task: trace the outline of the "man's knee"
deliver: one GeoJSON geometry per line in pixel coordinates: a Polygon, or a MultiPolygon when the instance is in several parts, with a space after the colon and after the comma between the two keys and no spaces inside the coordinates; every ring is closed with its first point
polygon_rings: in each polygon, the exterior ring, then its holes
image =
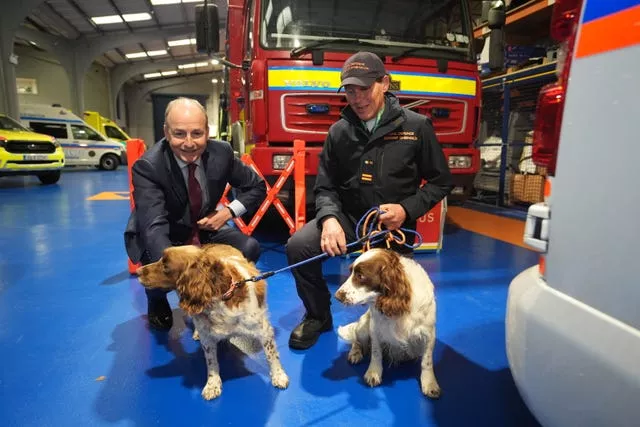
{"type": "Polygon", "coordinates": [[[316,224],[307,223],[303,228],[292,235],[288,240],[285,248],[287,257],[290,262],[296,262],[309,256],[310,247],[319,246],[319,233],[315,233],[310,230],[309,227],[314,227],[316,224]]]}
{"type": "Polygon", "coordinates": [[[257,262],[261,254],[261,248],[259,243],[254,237],[249,237],[246,241],[241,249],[241,251],[248,260],[252,262],[257,262]]]}

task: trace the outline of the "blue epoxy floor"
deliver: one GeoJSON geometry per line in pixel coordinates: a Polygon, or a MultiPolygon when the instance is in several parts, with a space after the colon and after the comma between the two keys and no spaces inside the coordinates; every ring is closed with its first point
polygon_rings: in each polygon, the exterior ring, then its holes
{"type": "MultiPolygon", "coordinates": [[[[127,272],[122,233],[130,209],[127,199],[90,201],[86,199],[102,192],[127,192],[126,169],[114,172],[88,171],[67,171],[57,186],[42,187],[35,178],[0,178],[0,367],[0,426],[216,426],[220,425],[269,426],[537,426],[519,396],[507,366],[504,337],[504,318],[508,282],[520,271],[536,262],[536,253],[458,229],[447,230],[443,252],[416,256],[435,281],[438,311],[435,371],[444,394],[438,402],[422,397],[418,383],[419,363],[386,369],[382,386],[371,390],[361,381],[367,364],[352,367],[346,362],[347,346],[333,333],[323,334],[317,345],[304,353],[287,348],[288,335],[303,314],[289,272],[269,278],[268,301],[284,368],[291,378],[290,388],[282,392],[271,387],[263,353],[247,356],[228,343],[219,350],[224,393],[215,401],[206,402],[199,396],[206,377],[205,360],[197,342],[191,340],[191,323],[174,308],[174,328],[169,334],[151,333],[146,326],[146,304],[142,287],[127,272]]],[[[258,266],[264,271],[286,266],[283,245],[286,234],[274,232],[275,226],[258,229],[264,252],[258,266]]],[[[324,266],[333,291],[346,275],[349,259],[330,259],[324,266]]],[[[336,326],[354,320],[363,309],[346,309],[336,302],[332,307],[336,326]]],[[[178,300],[170,294],[173,308],[178,300]]]]}

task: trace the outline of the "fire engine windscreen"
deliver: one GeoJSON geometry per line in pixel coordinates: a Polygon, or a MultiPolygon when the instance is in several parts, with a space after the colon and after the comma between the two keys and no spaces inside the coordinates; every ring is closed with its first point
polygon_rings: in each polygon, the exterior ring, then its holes
{"type": "Polygon", "coordinates": [[[377,51],[397,58],[405,56],[459,60],[473,60],[470,46],[472,39],[467,2],[460,0],[314,0],[262,0],[260,43],[265,49],[326,48],[348,52],[371,49],[373,44],[377,51]]]}

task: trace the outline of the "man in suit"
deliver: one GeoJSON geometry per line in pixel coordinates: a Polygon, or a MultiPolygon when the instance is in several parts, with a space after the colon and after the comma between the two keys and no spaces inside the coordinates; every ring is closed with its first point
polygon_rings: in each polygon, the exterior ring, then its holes
{"type": "MultiPolygon", "coordinates": [[[[179,98],[168,104],[165,115],[164,138],[149,149],[132,167],[133,195],[135,206],[125,232],[125,245],[130,259],[144,265],[160,260],[166,247],[189,244],[222,243],[237,247],[249,260],[256,262],[260,254],[259,242],[226,223],[232,218],[257,209],[266,196],[266,185],[257,173],[234,156],[233,150],[228,143],[209,139],[207,112],[195,99],[179,98]],[[236,198],[227,207],[217,210],[217,205],[228,183],[239,191],[236,198]]],[[[161,330],[169,330],[173,323],[171,309],[164,290],[146,290],[148,305],[148,320],[151,327],[161,330]]]]}

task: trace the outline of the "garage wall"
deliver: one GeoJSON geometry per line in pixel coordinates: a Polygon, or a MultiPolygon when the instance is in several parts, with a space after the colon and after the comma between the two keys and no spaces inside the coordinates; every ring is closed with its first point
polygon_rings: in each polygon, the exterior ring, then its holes
{"type": "MultiPolygon", "coordinates": [[[[20,105],[27,104],[48,104],[57,103],[67,108],[71,108],[71,99],[70,82],[64,69],[52,54],[47,52],[16,45],[13,52],[19,56],[19,62],[16,68],[16,78],[36,79],[37,94],[18,94],[20,105]]],[[[85,95],[85,109],[99,112],[108,117],[110,113],[109,104],[109,77],[108,70],[95,62],[90,68],[85,77],[84,87],[85,95]]],[[[80,116],[80,112],[74,112],[80,116]]]]}
{"type": "MultiPolygon", "coordinates": [[[[147,146],[151,146],[156,142],[154,138],[153,107],[150,93],[141,94],[145,92],[145,85],[137,85],[135,86],[126,86],[125,91],[127,103],[127,109],[129,113],[129,122],[131,123],[129,135],[135,138],[142,138],[147,146]]],[[[191,76],[187,81],[178,81],[172,84],[171,79],[167,79],[165,86],[154,91],[154,93],[188,96],[191,94],[208,95],[207,106],[207,112],[209,116],[209,123],[210,127],[217,127],[218,123],[218,114],[219,96],[218,85],[212,84],[210,75],[191,76]]]]}

